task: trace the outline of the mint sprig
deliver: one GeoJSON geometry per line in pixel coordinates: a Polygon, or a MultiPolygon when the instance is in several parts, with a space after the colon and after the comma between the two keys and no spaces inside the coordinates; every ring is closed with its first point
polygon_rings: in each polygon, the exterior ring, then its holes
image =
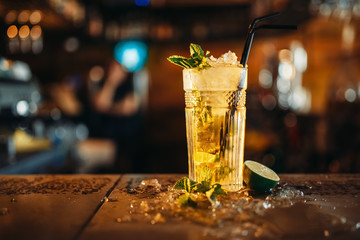
{"type": "Polygon", "coordinates": [[[187,69],[191,68],[195,68],[199,70],[200,70],[211,67],[211,66],[206,60],[207,57],[209,57],[210,53],[208,50],[205,54],[201,47],[197,44],[191,43],[190,46],[190,58],[188,58],[176,55],[173,55],[167,58],[170,62],[174,64],[187,69]]]}
{"type": "Polygon", "coordinates": [[[199,183],[190,179],[186,177],[183,177],[175,183],[173,189],[179,190],[183,190],[186,192],[185,193],[179,196],[177,200],[178,203],[182,206],[187,206],[196,207],[197,203],[195,199],[194,194],[199,193],[205,194],[205,195],[211,204],[214,205],[217,201],[217,195],[222,195],[226,196],[227,194],[226,190],[224,190],[221,186],[221,184],[215,184],[211,185],[211,182],[207,181],[203,181],[199,183]]]}
{"type": "Polygon", "coordinates": [[[184,191],[191,193],[194,188],[197,184],[198,183],[186,177],[184,177],[182,178],[176,182],[173,188],[173,189],[182,190],[186,190],[184,191]]]}

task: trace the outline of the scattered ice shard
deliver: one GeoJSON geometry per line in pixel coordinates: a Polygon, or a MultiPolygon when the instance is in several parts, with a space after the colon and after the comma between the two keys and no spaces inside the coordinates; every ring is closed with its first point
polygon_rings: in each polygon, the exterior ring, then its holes
{"type": "Polygon", "coordinates": [[[142,187],[150,187],[161,188],[161,184],[159,183],[157,179],[148,179],[146,180],[142,180],[139,186],[142,187]]]}

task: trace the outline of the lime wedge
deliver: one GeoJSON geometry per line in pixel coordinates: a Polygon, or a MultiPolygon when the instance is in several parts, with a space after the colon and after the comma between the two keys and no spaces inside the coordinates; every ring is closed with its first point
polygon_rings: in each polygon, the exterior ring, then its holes
{"type": "Polygon", "coordinates": [[[249,160],[247,160],[244,164],[244,180],[248,188],[258,191],[268,191],[270,190],[279,183],[280,179],[278,175],[272,170],[269,168],[257,162],[249,160]]]}

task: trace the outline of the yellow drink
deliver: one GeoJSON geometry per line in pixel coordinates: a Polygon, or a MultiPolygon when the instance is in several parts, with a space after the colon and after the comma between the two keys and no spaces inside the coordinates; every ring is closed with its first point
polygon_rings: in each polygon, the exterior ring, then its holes
{"type": "Polygon", "coordinates": [[[246,111],[245,102],[247,82],[247,69],[238,66],[221,64],[203,70],[189,69],[184,69],[183,74],[186,109],[185,107],[186,120],[189,172],[189,177],[197,182],[206,181],[210,181],[213,183],[220,183],[226,190],[233,191],[239,190],[242,186],[243,179],[242,172],[243,168],[245,127],[246,111]]]}

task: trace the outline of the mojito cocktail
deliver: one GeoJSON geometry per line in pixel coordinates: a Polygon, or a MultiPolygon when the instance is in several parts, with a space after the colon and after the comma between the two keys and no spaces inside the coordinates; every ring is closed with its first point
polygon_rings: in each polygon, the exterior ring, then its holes
{"type": "Polygon", "coordinates": [[[205,181],[213,183],[220,183],[226,190],[233,191],[239,190],[242,186],[243,180],[243,173],[244,143],[246,111],[245,103],[247,82],[247,69],[242,67],[237,61],[237,58],[234,53],[228,52],[218,59],[211,57],[206,60],[211,66],[204,69],[196,69],[192,68],[183,70],[183,84],[185,92],[185,97],[186,109],[185,107],[189,171],[189,178],[199,182],[205,181]]]}
{"type": "Polygon", "coordinates": [[[184,68],[183,73],[183,85],[185,92],[185,107],[189,171],[189,178],[205,186],[220,184],[225,189],[231,191],[237,191],[242,187],[243,181],[243,165],[246,110],[245,104],[247,83],[247,68],[245,68],[238,62],[236,54],[229,51],[218,58],[211,57],[209,52],[204,52],[199,45],[194,44],[190,44],[190,58],[174,55],[168,58],[169,61],[184,68]]]}
{"type": "MultiPolygon", "coordinates": [[[[229,51],[217,59],[210,55],[210,51],[204,52],[198,44],[190,44],[190,58],[175,55],[168,57],[169,61],[184,68],[183,73],[183,82],[185,93],[185,100],[186,106],[185,110],[189,168],[189,178],[201,184],[195,186],[215,186],[215,188],[206,187],[207,198],[219,185],[230,191],[237,191],[242,187],[243,179],[244,145],[246,110],[245,104],[246,100],[247,76],[247,61],[255,31],[262,29],[287,29],[294,30],[298,27],[294,25],[263,25],[256,27],[256,23],[279,15],[279,13],[274,13],[254,19],[249,27],[240,63],[235,54],[229,51]]],[[[255,175],[267,180],[271,180],[271,184],[266,186],[266,189],[273,187],[280,179],[273,171],[269,176],[270,169],[265,171],[266,167],[250,162],[248,168],[251,173],[255,171],[255,175]]],[[[189,190],[194,183],[181,181],[184,188],[189,190]]],[[[247,180],[247,185],[255,189],[264,190],[265,188],[257,188],[258,184],[251,184],[247,180]]],[[[247,174],[246,181],[251,175],[247,174]]]]}

